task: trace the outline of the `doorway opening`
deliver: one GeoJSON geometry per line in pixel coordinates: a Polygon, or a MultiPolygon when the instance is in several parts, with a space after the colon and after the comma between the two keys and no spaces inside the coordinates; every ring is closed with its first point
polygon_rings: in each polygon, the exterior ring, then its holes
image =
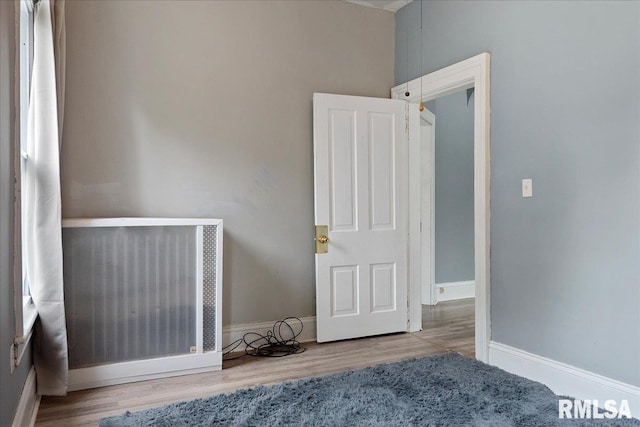
{"type": "MultiPolygon", "coordinates": [[[[473,302],[468,301],[463,305],[468,309],[473,308],[473,313],[466,312],[467,319],[473,319],[475,327],[473,339],[476,358],[488,363],[490,331],[489,315],[490,311],[489,288],[490,284],[489,265],[489,134],[490,54],[484,53],[397,86],[392,91],[392,98],[403,99],[413,104],[439,99],[449,95],[473,89],[473,139],[473,240],[473,289],[475,296],[473,302]]],[[[411,105],[409,111],[409,301],[409,332],[416,332],[422,330],[423,316],[423,289],[427,288],[427,302],[435,302],[440,294],[464,292],[467,280],[461,280],[453,286],[437,286],[434,249],[436,236],[431,225],[432,218],[423,212],[423,200],[431,206],[430,198],[436,198],[433,192],[425,197],[423,193],[424,185],[422,176],[423,150],[422,136],[428,132],[420,125],[430,119],[428,114],[421,115],[417,105],[411,105]],[[424,245],[425,234],[430,241],[429,245],[424,245]]],[[[425,319],[438,315],[425,313],[425,319]]],[[[433,123],[437,117],[432,115],[433,123]]]]}
{"type": "Polygon", "coordinates": [[[424,340],[445,349],[461,353],[469,357],[475,357],[475,308],[473,196],[473,110],[473,89],[468,89],[429,101],[420,115],[421,170],[420,175],[421,197],[421,229],[422,331],[416,333],[424,340]]]}

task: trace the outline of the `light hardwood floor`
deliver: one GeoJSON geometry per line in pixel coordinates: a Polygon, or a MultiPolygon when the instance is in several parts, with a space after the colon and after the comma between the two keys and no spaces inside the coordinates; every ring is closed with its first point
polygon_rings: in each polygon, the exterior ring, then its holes
{"type": "Polygon", "coordinates": [[[475,357],[475,298],[469,298],[460,300],[441,302],[434,306],[423,306],[423,330],[415,334],[433,344],[443,347],[450,351],[458,352],[469,357],[475,357]]]}
{"type": "Polygon", "coordinates": [[[204,397],[262,384],[267,385],[289,380],[321,375],[407,359],[454,351],[473,357],[474,331],[473,327],[474,299],[439,303],[434,307],[423,306],[423,331],[411,334],[405,333],[322,344],[305,343],[306,351],[300,354],[279,358],[260,358],[248,357],[224,362],[222,371],[140,382],[74,392],[65,397],[44,397],[42,401],[35,426],[63,426],[68,427],[94,425],[103,417],[160,406],[169,403],[204,397]]]}

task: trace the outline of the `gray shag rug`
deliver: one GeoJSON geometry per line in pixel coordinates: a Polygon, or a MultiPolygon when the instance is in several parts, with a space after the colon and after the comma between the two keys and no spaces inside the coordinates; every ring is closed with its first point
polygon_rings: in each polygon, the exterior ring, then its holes
{"type": "Polygon", "coordinates": [[[236,391],[232,393],[168,405],[158,408],[101,419],[100,427],[123,426],[278,426],[282,425],[299,426],[493,426],[553,426],[558,425],[601,426],[640,425],[637,419],[591,420],[586,419],[562,420],[558,418],[558,396],[545,386],[475,360],[452,353],[439,355],[291,382],[236,391]]]}

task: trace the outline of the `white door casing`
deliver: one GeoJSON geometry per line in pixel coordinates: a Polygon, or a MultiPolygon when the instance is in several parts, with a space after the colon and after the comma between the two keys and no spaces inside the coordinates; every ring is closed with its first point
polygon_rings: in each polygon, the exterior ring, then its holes
{"type": "MultiPolygon", "coordinates": [[[[427,101],[473,87],[474,91],[474,247],[475,269],[475,353],[478,360],[488,362],[488,347],[491,334],[490,311],[490,54],[486,52],[396,86],[392,90],[392,98],[412,102],[427,101]]],[[[420,264],[413,261],[420,259],[421,247],[420,239],[414,239],[415,230],[419,230],[420,208],[410,203],[409,208],[410,247],[409,326],[411,332],[420,330],[422,322],[420,302],[422,285],[420,264]]],[[[410,141],[409,174],[409,190],[412,200],[420,191],[420,152],[414,143],[410,141]]]]}
{"type": "Polygon", "coordinates": [[[421,264],[422,304],[431,306],[437,302],[435,291],[435,115],[430,111],[426,109],[421,112],[420,143],[420,157],[421,167],[420,178],[421,200],[421,222],[420,226],[421,234],[421,264]]]}
{"type": "Polygon", "coordinates": [[[406,101],[315,93],[313,98],[314,118],[314,183],[315,225],[328,225],[328,253],[316,254],[316,295],[317,341],[322,342],[382,334],[407,330],[408,242],[408,144],[407,105],[406,101]]]}

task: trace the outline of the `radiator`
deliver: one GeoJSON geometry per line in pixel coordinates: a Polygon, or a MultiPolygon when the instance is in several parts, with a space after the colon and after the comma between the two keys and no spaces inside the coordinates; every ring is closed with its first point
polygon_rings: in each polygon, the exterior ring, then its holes
{"type": "Polygon", "coordinates": [[[221,369],[222,363],[221,339],[222,253],[223,221],[216,219],[114,218],[110,219],[63,219],[64,282],[69,362],[69,391],[148,379],[221,369]]]}

